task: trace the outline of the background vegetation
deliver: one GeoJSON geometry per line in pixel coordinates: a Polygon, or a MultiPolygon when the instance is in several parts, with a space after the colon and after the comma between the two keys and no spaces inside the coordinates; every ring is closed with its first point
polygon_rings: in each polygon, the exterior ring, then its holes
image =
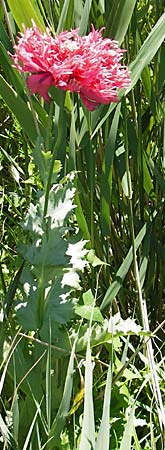
{"type": "Polygon", "coordinates": [[[0,448],[39,450],[43,449],[88,450],[165,449],[164,373],[164,328],[165,314],[164,301],[165,253],[164,248],[165,232],[165,183],[164,179],[165,161],[165,98],[164,94],[165,52],[165,24],[164,1],[122,0],[63,0],[1,0],[0,13],[0,57],[1,63],[0,86],[0,149],[0,219],[1,227],[0,250],[0,368],[0,427],[1,431],[0,448]],[[123,57],[130,68],[132,84],[126,93],[120,92],[118,103],[99,107],[95,112],[89,113],[82,105],[77,95],[67,94],[63,109],[64,93],[51,89],[52,102],[48,105],[36,96],[30,97],[23,77],[13,68],[10,56],[23,23],[29,28],[32,17],[42,31],[47,25],[53,33],[77,27],[81,35],[89,33],[92,23],[96,29],[105,27],[104,35],[118,40],[120,45],[128,50],[123,57]]]}

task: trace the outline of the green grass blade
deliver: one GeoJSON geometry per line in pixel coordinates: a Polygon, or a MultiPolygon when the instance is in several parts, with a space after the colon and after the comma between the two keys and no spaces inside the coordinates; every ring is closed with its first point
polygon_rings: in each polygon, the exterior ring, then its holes
{"type": "Polygon", "coordinates": [[[4,359],[0,367],[1,370],[4,364],[5,364],[0,380],[0,396],[1,396],[4,385],[7,372],[8,367],[11,359],[19,343],[22,339],[23,338],[19,338],[18,342],[17,339],[17,335],[19,334],[16,334],[13,340],[11,345],[5,362],[4,359]]]}
{"type": "Polygon", "coordinates": [[[146,39],[138,53],[136,58],[135,59],[129,66],[131,73],[132,85],[126,90],[126,94],[134,87],[138,80],[141,76],[143,69],[151,62],[161,45],[165,38],[165,13],[162,14],[162,15],[155,25],[146,39]]]}
{"type": "Polygon", "coordinates": [[[143,286],[145,279],[147,271],[147,269],[149,261],[150,254],[151,236],[151,228],[146,235],[143,242],[142,253],[141,252],[140,270],[139,274],[140,276],[140,280],[141,288],[143,288],[143,286]]]}
{"type": "Polygon", "coordinates": [[[45,26],[39,9],[36,2],[33,0],[7,0],[7,2],[12,13],[14,19],[20,29],[22,30],[22,26],[23,24],[27,27],[31,27],[32,25],[31,19],[33,19],[36,24],[41,30],[45,30],[45,26]]]}
{"type": "MultiPolygon", "coordinates": [[[[12,408],[13,426],[13,434],[15,441],[18,441],[19,423],[19,409],[18,396],[14,394],[14,399],[11,410],[12,408]]],[[[14,391],[16,390],[17,380],[16,371],[15,362],[15,358],[13,354],[13,360],[14,384],[14,391]]]]}
{"type": "Polygon", "coordinates": [[[59,22],[58,25],[56,32],[58,34],[64,30],[65,28],[65,23],[68,15],[69,17],[70,13],[70,9],[72,1],[73,0],[65,0],[63,6],[60,16],[59,22]]]}
{"type": "Polygon", "coordinates": [[[120,113],[121,105],[119,104],[116,109],[110,130],[110,131],[105,147],[105,154],[102,167],[101,190],[101,225],[103,234],[106,235],[110,232],[110,210],[111,200],[112,178],[112,169],[114,157],[115,148],[117,132],[118,128],[120,113]]]}
{"type": "Polygon", "coordinates": [[[160,187],[162,191],[162,193],[164,193],[165,195],[165,181],[164,177],[163,177],[159,167],[158,165],[154,163],[154,161],[150,158],[148,162],[148,164],[152,171],[155,176],[156,180],[160,187]]]}
{"type": "Polygon", "coordinates": [[[40,405],[39,403],[37,408],[31,424],[27,435],[23,446],[22,450],[27,450],[28,446],[32,441],[32,436],[33,430],[35,426],[38,414],[39,414],[40,410],[40,405]]]}
{"type": "Polygon", "coordinates": [[[6,294],[5,301],[5,309],[6,319],[12,306],[13,302],[19,282],[22,272],[24,265],[24,261],[23,261],[19,269],[14,277],[11,281],[6,294]]]}
{"type": "Polygon", "coordinates": [[[136,430],[134,427],[133,436],[134,440],[135,450],[142,450],[142,448],[139,442],[138,436],[137,435],[136,430]]]}
{"type": "Polygon", "coordinates": [[[8,35],[1,20],[0,21],[0,41],[3,45],[8,51],[12,52],[12,46],[8,35]]]}
{"type": "Polygon", "coordinates": [[[95,450],[100,450],[104,449],[105,450],[109,450],[110,438],[110,405],[111,397],[112,377],[112,364],[110,363],[107,375],[106,385],[105,388],[104,401],[102,418],[96,443],[96,445],[95,450]]]}
{"type": "Polygon", "coordinates": [[[125,0],[123,3],[123,0],[118,1],[118,3],[116,6],[116,0],[114,0],[114,4],[109,17],[106,27],[106,36],[107,34],[111,37],[117,40],[120,44],[122,43],[130,23],[134,8],[137,1],[138,0],[125,0]]]}
{"type": "Polygon", "coordinates": [[[23,95],[24,91],[24,85],[23,80],[19,73],[12,66],[12,61],[6,49],[2,43],[0,41],[0,59],[2,67],[6,77],[6,81],[7,81],[13,85],[18,95],[23,95]]]}
{"type": "Polygon", "coordinates": [[[24,177],[25,175],[22,169],[12,157],[4,148],[0,146],[2,152],[5,157],[11,164],[11,166],[12,164],[24,179],[24,177]]]}
{"type": "Polygon", "coordinates": [[[92,0],[86,0],[84,6],[81,17],[81,19],[79,27],[79,32],[80,36],[85,35],[87,31],[87,29],[89,18],[90,10],[91,8],[92,0]]]}
{"type": "Polygon", "coordinates": [[[52,395],[51,372],[51,323],[49,323],[49,344],[47,356],[46,367],[46,412],[48,428],[48,432],[50,432],[51,424],[51,407],[52,395]]]}
{"type": "Polygon", "coordinates": [[[153,193],[154,188],[152,178],[149,171],[145,157],[145,155],[142,155],[142,159],[143,173],[143,186],[148,195],[150,195],[152,191],[153,193]]]}
{"type": "Polygon", "coordinates": [[[77,188],[75,195],[75,199],[76,209],[75,211],[76,217],[79,227],[83,234],[83,238],[88,241],[90,241],[90,235],[88,225],[85,218],[81,204],[79,194],[77,188]]]}
{"type": "Polygon", "coordinates": [[[85,384],[84,403],[84,407],[83,422],[81,435],[80,442],[79,450],[94,450],[95,448],[95,432],[94,413],[94,409],[92,392],[93,386],[93,367],[91,358],[90,343],[90,336],[88,339],[86,358],[85,375],[85,384]]]}
{"type": "MultiPolygon", "coordinates": [[[[112,283],[108,289],[101,305],[101,311],[106,307],[111,304],[114,298],[115,298],[119,291],[122,285],[124,279],[129,270],[130,267],[133,260],[133,251],[132,246],[116,274],[114,281],[112,283]]],[[[148,231],[148,229],[150,226],[150,224],[145,224],[141,229],[137,236],[135,240],[135,244],[136,250],[137,250],[144,238],[144,237],[148,231]]]]}
{"type": "MultiPolygon", "coordinates": [[[[15,440],[10,432],[3,419],[0,413],[0,427],[1,435],[2,435],[4,440],[6,444],[7,441],[10,447],[8,448],[15,450],[19,450],[19,448],[15,440]]],[[[6,448],[6,445],[4,445],[3,449],[4,448],[6,448]]]]}
{"type": "MultiPolygon", "coordinates": [[[[2,96],[4,100],[19,122],[26,134],[29,138],[32,143],[35,143],[37,136],[37,132],[34,123],[32,114],[30,110],[26,104],[22,99],[10,85],[6,82],[4,78],[0,75],[0,91],[2,96]]],[[[43,126],[42,130],[45,134],[43,126]]]]}
{"type": "Polygon", "coordinates": [[[134,405],[131,409],[127,422],[125,428],[122,440],[120,445],[120,449],[118,450],[131,450],[131,443],[134,430],[134,405]]]}
{"type": "Polygon", "coordinates": [[[46,447],[46,450],[50,450],[54,448],[57,443],[60,439],[60,435],[63,429],[65,422],[67,416],[69,411],[71,397],[72,391],[73,380],[74,362],[76,339],[75,341],[72,350],[69,362],[66,378],[64,387],[63,391],[63,395],[59,409],[51,427],[51,429],[48,438],[49,441],[46,447]]]}

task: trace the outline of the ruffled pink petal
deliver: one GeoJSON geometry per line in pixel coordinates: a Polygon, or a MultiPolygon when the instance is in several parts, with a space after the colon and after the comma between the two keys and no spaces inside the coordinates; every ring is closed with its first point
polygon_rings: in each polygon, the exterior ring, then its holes
{"type": "Polygon", "coordinates": [[[32,94],[38,93],[41,97],[43,97],[46,102],[51,100],[48,94],[48,90],[53,83],[54,81],[52,75],[49,73],[41,73],[39,74],[34,74],[29,76],[27,82],[29,88],[32,94]]]}
{"type": "Polygon", "coordinates": [[[86,107],[89,111],[93,111],[99,107],[100,103],[98,103],[95,101],[90,99],[86,96],[85,96],[83,92],[80,92],[80,97],[82,101],[86,107]]]}
{"type": "Polygon", "coordinates": [[[117,95],[116,93],[112,91],[113,92],[99,91],[97,89],[97,91],[89,87],[83,87],[80,92],[81,94],[93,102],[98,103],[102,103],[107,104],[111,102],[111,101],[116,102],[117,100],[117,95]]]}

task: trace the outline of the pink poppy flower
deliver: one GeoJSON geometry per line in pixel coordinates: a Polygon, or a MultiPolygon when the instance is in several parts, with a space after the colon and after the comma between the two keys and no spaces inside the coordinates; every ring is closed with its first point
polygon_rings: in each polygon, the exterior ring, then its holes
{"type": "Polygon", "coordinates": [[[27,83],[32,94],[38,93],[47,101],[49,100],[48,89],[53,85],[61,89],[79,93],[82,101],[88,110],[94,110],[101,104],[107,104],[118,101],[118,90],[129,86],[131,82],[129,70],[121,62],[124,50],[120,49],[117,42],[108,38],[103,39],[102,34],[103,29],[97,31],[92,26],[92,31],[86,36],[82,37],[78,35],[78,30],[65,31],[56,36],[52,36],[49,30],[43,33],[41,33],[33,21],[33,27],[28,29],[24,28],[24,32],[19,35],[18,43],[15,47],[15,53],[12,57],[15,66],[19,71],[32,73],[28,77],[27,83]]]}

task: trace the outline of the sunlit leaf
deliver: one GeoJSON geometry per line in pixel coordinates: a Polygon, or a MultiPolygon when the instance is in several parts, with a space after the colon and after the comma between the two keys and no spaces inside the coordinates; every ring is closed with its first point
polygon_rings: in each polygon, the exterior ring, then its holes
{"type": "Polygon", "coordinates": [[[11,0],[7,0],[7,2],[15,20],[21,31],[23,27],[23,23],[26,27],[31,27],[32,25],[32,20],[31,22],[32,18],[36,24],[41,30],[45,30],[45,28],[43,20],[36,2],[33,0],[14,0],[14,2],[11,0]]]}

